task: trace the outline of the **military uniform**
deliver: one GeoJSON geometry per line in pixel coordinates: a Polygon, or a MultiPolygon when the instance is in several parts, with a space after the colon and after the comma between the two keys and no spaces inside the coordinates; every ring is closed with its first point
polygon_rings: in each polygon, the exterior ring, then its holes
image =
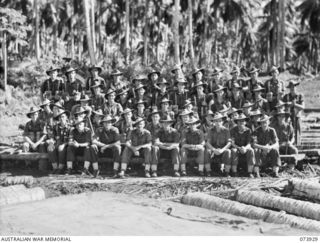
{"type": "Polygon", "coordinates": [[[59,99],[65,91],[65,86],[64,81],[62,78],[58,77],[54,80],[53,80],[50,78],[46,80],[45,80],[40,89],[41,91],[42,96],[44,96],[50,100],[55,100],[55,101],[59,100],[59,99]]]}
{"type": "Polygon", "coordinates": [[[105,102],[104,106],[103,107],[104,114],[107,114],[112,116],[113,117],[120,117],[120,116],[123,111],[123,109],[119,103],[115,102],[111,105],[109,102],[105,102]]]}
{"type": "Polygon", "coordinates": [[[104,107],[105,101],[104,94],[99,94],[95,95],[92,95],[91,98],[91,106],[92,106],[94,110],[101,109],[104,107]]]}
{"type": "Polygon", "coordinates": [[[83,90],[82,82],[79,80],[74,80],[76,81],[72,82],[67,81],[66,84],[66,92],[69,96],[73,96],[75,91],[80,92],[84,91],[83,90]]]}
{"type": "Polygon", "coordinates": [[[278,95],[279,91],[280,91],[284,92],[284,85],[283,81],[282,81],[278,79],[276,80],[270,79],[266,81],[264,85],[265,91],[266,93],[271,92],[273,93],[273,97],[275,100],[278,95]]]}
{"type": "MultiPolygon", "coordinates": [[[[186,144],[195,145],[199,145],[204,143],[204,136],[203,132],[199,129],[197,129],[193,131],[189,128],[183,133],[182,134],[181,145],[186,144]]],[[[203,165],[204,163],[204,146],[202,149],[196,150],[191,150],[187,148],[182,148],[181,151],[181,164],[184,165],[186,164],[188,158],[193,157],[195,157],[197,163],[203,165]]]]}
{"type": "Polygon", "coordinates": [[[155,139],[158,132],[161,128],[161,124],[159,123],[155,125],[151,122],[148,124],[147,124],[146,128],[149,132],[150,131],[152,137],[152,141],[153,143],[155,139]]]}
{"type": "MultiPolygon", "coordinates": [[[[47,135],[45,124],[44,122],[38,119],[36,120],[38,121],[34,122],[31,120],[26,123],[23,136],[27,137],[34,143],[38,141],[39,141],[42,136],[47,135]]],[[[37,148],[38,149],[34,150],[31,148],[29,143],[25,142],[23,145],[23,151],[26,152],[38,152],[42,153],[46,151],[45,143],[41,143],[37,148]]]]}
{"type": "Polygon", "coordinates": [[[86,83],[85,87],[86,91],[91,91],[91,86],[96,85],[94,84],[99,84],[101,87],[102,91],[105,91],[106,89],[106,83],[104,79],[102,77],[98,76],[97,78],[89,77],[86,81],[86,83]]]}
{"type": "Polygon", "coordinates": [[[184,106],[185,102],[189,97],[189,92],[186,90],[183,91],[185,92],[179,92],[178,90],[174,90],[176,91],[172,92],[171,97],[171,101],[174,103],[172,104],[178,107],[178,110],[182,110],[184,106]]]}

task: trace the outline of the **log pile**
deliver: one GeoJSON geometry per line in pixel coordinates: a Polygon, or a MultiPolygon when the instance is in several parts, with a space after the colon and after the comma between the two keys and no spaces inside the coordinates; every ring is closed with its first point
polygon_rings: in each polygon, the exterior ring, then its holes
{"type": "Polygon", "coordinates": [[[33,184],[34,184],[36,180],[35,179],[33,176],[7,176],[9,177],[5,177],[2,181],[1,179],[1,185],[6,186],[14,185],[23,184],[28,187],[29,187],[33,184]]]}
{"type": "Polygon", "coordinates": [[[294,178],[290,180],[289,179],[288,187],[290,191],[290,193],[294,196],[302,197],[307,198],[313,200],[320,201],[320,183],[307,181],[294,178]]]}

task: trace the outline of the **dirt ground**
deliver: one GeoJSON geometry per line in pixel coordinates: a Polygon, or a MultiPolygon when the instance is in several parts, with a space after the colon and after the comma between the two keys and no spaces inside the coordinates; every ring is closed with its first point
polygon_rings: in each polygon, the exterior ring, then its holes
{"type": "Polygon", "coordinates": [[[3,207],[1,208],[0,227],[0,235],[7,235],[98,235],[191,235],[212,235],[214,236],[223,235],[305,235],[306,232],[294,229],[284,225],[277,225],[235,216],[195,207],[189,206],[174,202],[165,200],[148,199],[135,196],[105,192],[92,192],[75,195],[64,196],[52,198],[46,200],[3,207]],[[167,215],[168,208],[172,208],[171,214],[167,215]]]}

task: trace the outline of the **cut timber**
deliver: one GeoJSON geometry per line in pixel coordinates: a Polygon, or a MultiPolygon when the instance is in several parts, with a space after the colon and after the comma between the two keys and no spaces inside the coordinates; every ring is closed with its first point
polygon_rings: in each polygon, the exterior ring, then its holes
{"type": "Polygon", "coordinates": [[[35,153],[25,152],[27,153],[22,152],[24,153],[12,154],[0,154],[0,160],[27,160],[34,161],[42,159],[46,159],[48,158],[48,154],[46,153],[39,153],[33,152],[35,153]]]}
{"type": "Polygon", "coordinates": [[[293,154],[291,155],[280,155],[280,159],[285,162],[288,163],[295,163],[295,161],[300,161],[304,159],[305,158],[305,154],[293,154]]]}
{"type": "Polygon", "coordinates": [[[288,187],[292,189],[291,193],[296,196],[307,197],[305,198],[314,199],[320,201],[320,183],[310,182],[303,180],[292,178],[294,179],[289,180],[288,184],[289,183],[288,187]]]}
{"type": "Polygon", "coordinates": [[[317,204],[309,202],[301,201],[289,198],[279,196],[275,196],[261,191],[237,190],[236,195],[236,200],[242,203],[248,204],[252,205],[271,209],[282,210],[288,213],[320,221],[320,204],[317,204]]]}
{"type": "Polygon", "coordinates": [[[39,187],[32,188],[28,189],[23,185],[15,185],[13,186],[5,187],[1,187],[0,190],[0,206],[15,204],[23,202],[36,201],[45,199],[45,193],[43,189],[39,187]]]}
{"type": "Polygon", "coordinates": [[[4,179],[3,185],[7,186],[12,185],[23,184],[27,186],[31,186],[35,181],[35,180],[33,176],[9,176],[4,179]]]}
{"type": "Polygon", "coordinates": [[[260,220],[271,223],[283,224],[287,224],[292,227],[319,232],[320,230],[320,222],[313,220],[295,216],[293,215],[288,215],[283,213],[257,207],[250,205],[245,204],[230,200],[208,195],[203,193],[191,193],[182,197],[181,201],[185,204],[196,206],[230,214],[246,217],[251,219],[260,220]]]}
{"type": "Polygon", "coordinates": [[[320,155],[320,149],[303,149],[298,151],[300,152],[298,153],[304,154],[308,157],[319,157],[320,155]]]}

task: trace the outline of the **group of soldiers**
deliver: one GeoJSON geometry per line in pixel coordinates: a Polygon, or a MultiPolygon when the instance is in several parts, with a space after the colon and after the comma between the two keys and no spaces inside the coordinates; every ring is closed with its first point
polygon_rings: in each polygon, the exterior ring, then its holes
{"type": "MultiPolygon", "coordinates": [[[[232,77],[229,81],[223,79],[223,70],[216,68],[209,75],[205,69],[195,69],[189,77],[186,76],[181,65],[176,65],[172,68],[170,80],[165,79],[159,70],[153,68],[145,75],[136,75],[127,81],[121,71],[116,70],[110,74],[110,80],[106,80],[99,76],[103,69],[97,65],[89,68],[90,75],[85,84],[76,78],[78,69],[68,67],[63,74],[57,66],[47,70],[48,78],[41,86],[42,104],[38,107],[31,107],[27,115],[31,119],[26,124],[24,134],[25,138],[24,151],[47,152],[54,173],[73,174],[73,168],[80,155],[84,161],[82,175],[99,176],[99,158],[106,157],[112,158],[113,162],[114,177],[125,178],[128,165],[134,157],[142,157],[146,177],[157,177],[158,162],[169,160],[173,167],[172,176],[187,176],[187,163],[193,161],[197,163],[199,176],[211,176],[214,172],[224,176],[238,176],[238,171],[243,170],[251,178],[260,177],[260,170],[272,169],[272,175],[278,177],[281,164],[280,154],[295,154],[299,152],[294,144],[299,144],[300,136],[300,114],[304,107],[303,96],[296,91],[298,82],[291,80],[287,86],[278,78],[279,72],[278,67],[272,67],[270,71],[271,78],[263,83],[258,78],[260,70],[256,68],[249,69],[250,78],[240,77],[240,68],[235,66],[230,73],[232,77]],[[285,87],[290,91],[285,94],[285,87]],[[91,164],[93,170],[89,169],[91,164]]],[[[295,164],[289,165],[292,170],[295,164]]]]}

